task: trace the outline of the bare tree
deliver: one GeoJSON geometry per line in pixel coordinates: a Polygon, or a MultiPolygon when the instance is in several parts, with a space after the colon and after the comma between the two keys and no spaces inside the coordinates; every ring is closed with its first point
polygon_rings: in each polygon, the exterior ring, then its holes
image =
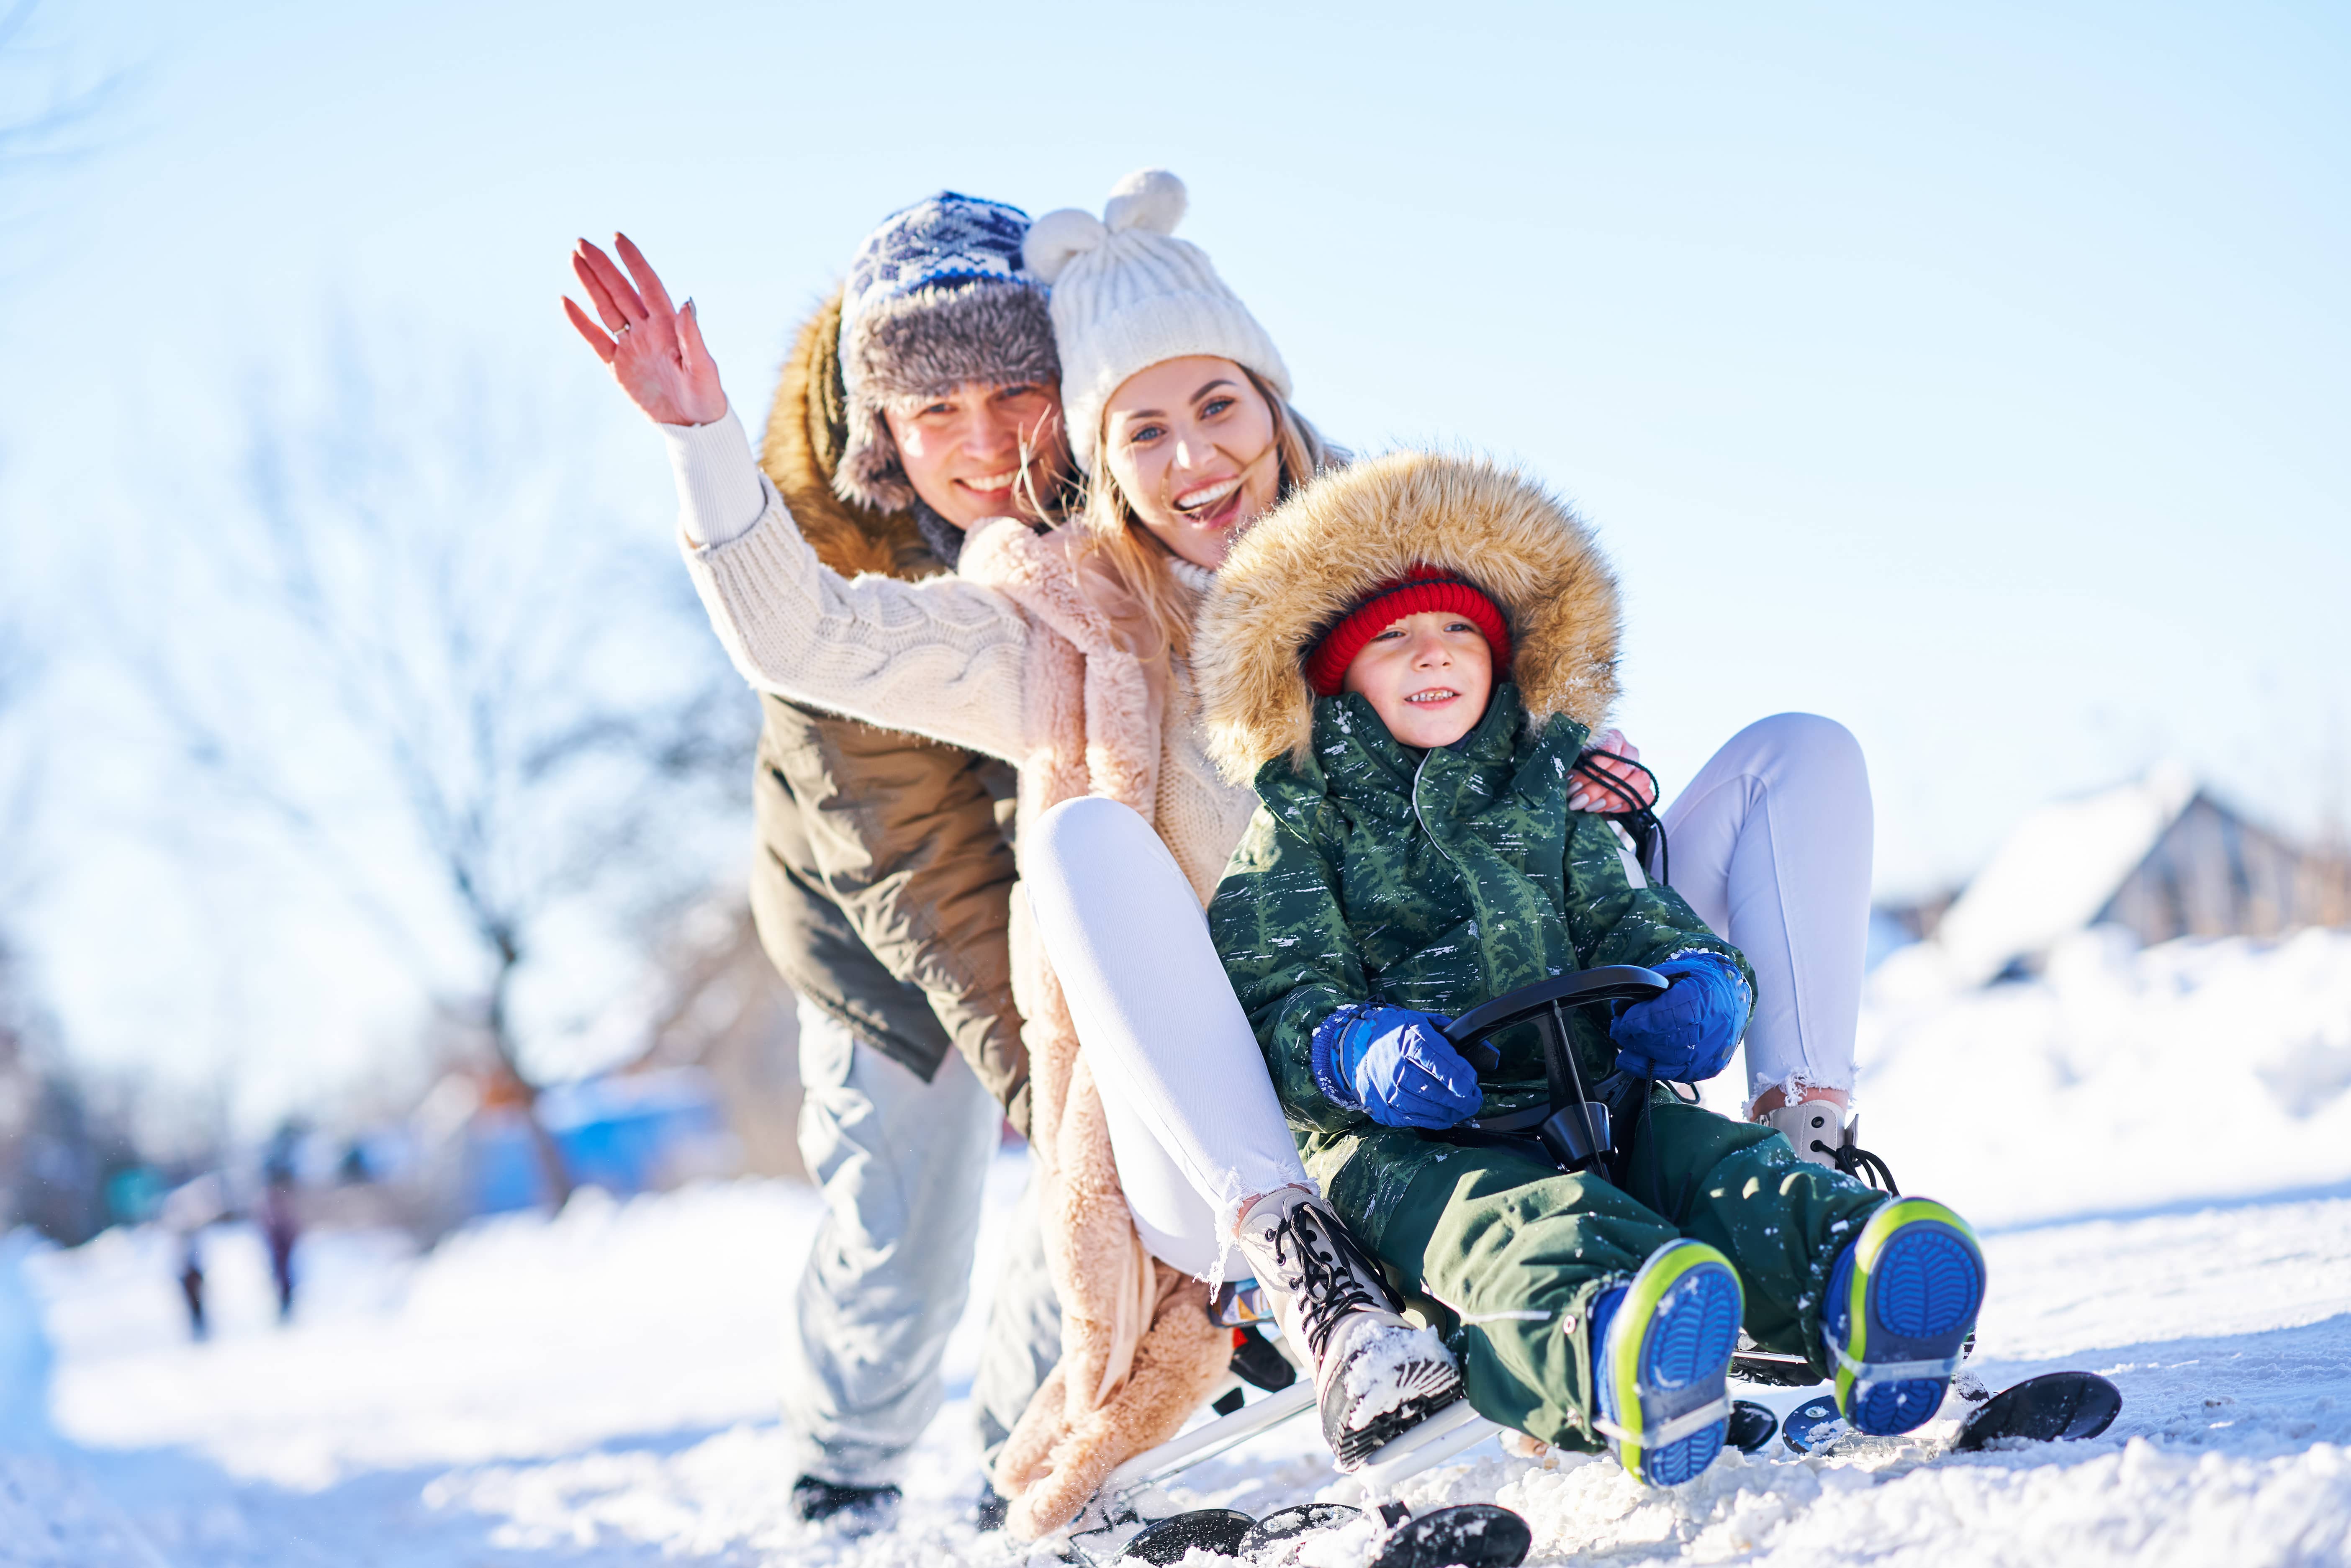
{"type": "Polygon", "coordinates": [[[5,1198],[0,1226],[13,1224],[24,1216],[23,1195],[44,1098],[44,1081],[37,1065],[37,1038],[46,1033],[47,1019],[35,1003],[10,940],[10,927],[30,880],[26,856],[32,805],[30,768],[15,744],[23,731],[22,716],[33,666],[26,639],[13,624],[0,620],[0,1198],[5,1198]]]}
{"type": "Polygon", "coordinates": [[[43,47],[35,32],[42,0],[20,0],[0,6],[0,173],[12,186],[28,171],[62,166],[83,152],[90,131],[121,94],[127,78],[120,72],[91,79],[70,73],[57,61],[55,49],[43,47]]]}
{"type": "Polygon", "coordinates": [[[33,744],[28,710],[30,697],[39,675],[41,663],[29,632],[0,609],[0,944],[34,881],[33,852],[40,772],[38,749],[33,744]]]}
{"type": "MultiPolygon", "coordinates": [[[[119,1128],[92,1114],[84,1088],[63,1060],[54,1018],[41,1003],[15,937],[36,884],[41,754],[32,733],[31,699],[43,670],[36,642],[15,605],[0,603],[0,1228],[24,1220],[70,1244],[86,1239],[106,1221],[100,1185],[104,1158],[128,1156],[119,1128]]],[[[29,175],[61,167],[83,152],[85,136],[122,84],[120,76],[77,84],[34,37],[39,0],[0,5],[0,221],[5,219],[29,175]]],[[[0,581],[21,580],[21,574],[0,563],[0,581]]]]}
{"type": "Polygon", "coordinates": [[[232,644],[196,660],[159,649],[150,682],[187,758],[234,799],[255,809],[346,894],[434,998],[464,998],[485,1047],[528,1105],[549,1191],[559,1204],[570,1187],[559,1151],[536,1110],[540,1088],[561,1073],[564,1019],[546,1000],[526,1019],[517,996],[533,974],[580,967],[582,911],[611,932],[642,925],[643,911],[706,880],[708,867],[679,848],[706,781],[725,774],[737,791],[756,726],[755,704],[716,651],[657,535],[611,517],[571,451],[549,443],[535,398],[492,396],[480,375],[458,371],[421,388],[393,385],[371,367],[382,359],[345,332],[331,351],[315,413],[266,392],[247,398],[247,446],[233,504],[198,546],[234,609],[232,644]],[[430,867],[438,896],[414,896],[416,866],[430,867]],[[452,977],[450,936],[472,956],[452,977]]]}
{"type": "MultiPolygon", "coordinates": [[[[29,167],[68,161],[81,151],[74,133],[88,130],[121,84],[119,77],[75,86],[43,59],[31,37],[40,0],[18,0],[0,6],[0,188],[14,193],[29,167]]],[[[0,604],[0,955],[5,955],[7,925],[28,890],[37,765],[23,735],[28,695],[42,665],[32,637],[13,604],[0,604]]]]}

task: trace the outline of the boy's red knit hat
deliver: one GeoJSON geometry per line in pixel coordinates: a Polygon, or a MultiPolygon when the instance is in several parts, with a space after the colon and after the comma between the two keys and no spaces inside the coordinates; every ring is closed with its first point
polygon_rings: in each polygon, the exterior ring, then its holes
{"type": "Polygon", "coordinates": [[[1512,652],[1509,625],[1499,607],[1485,591],[1463,578],[1433,567],[1415,566],[1401,578],[1384,582],[1361,600],[1310,647],[1303,664],[1308,682],[1318,696],[1338,695],[1353,660],[1370,642],[1398,620],[1421,612],[1455,613],[1478,627],[1489,647],[1499,680],[1508,674],[1512,652]]]}

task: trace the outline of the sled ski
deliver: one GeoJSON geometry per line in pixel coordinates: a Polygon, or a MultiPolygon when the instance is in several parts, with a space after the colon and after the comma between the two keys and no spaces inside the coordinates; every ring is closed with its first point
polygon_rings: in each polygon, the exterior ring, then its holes
{"type": "Polygon", "coordinates": [[[1154,1522],[1130,1540],[1113,1561],[1163,1564],[1178,1563],[1195,1546],[1228,1557],[1239,1555],[1240,1542],[1258,1524],[1249,1515],[1235,1510],[1212,1508],[1193,1511],[1154,1522]]]}
{"type": "Polygon", "coordinates": [[[1513,1568],[1523,1561],[1531,1546],[1531,1531],[1522,1517],[1498,1505],[1475,1503],[1443,1508],[1398,1524],[1372,1563],[1372,1568],[1513,1568]]]}
{"type": "MultiPolygon", "coordinates": [[[[1998,1440],[2064,1441],[2090,1439],[2103,1433],[2117,1416],[2123,1401],[2119,1391],[2108,1379],[2087,1372],[2060,1371],[2029,1378],[2003,1391],[1967,1416],[1954,1446],[1955,1451],[1977,1451],[1998,1440]]],[[[1797,1406],[1782,1423],[1782,1438],[1791,1452],[1808,1454],[1850,1432],[1832,1396],[1823,1396],[1797,1406]]]]}
{"type": "MultiPolygon", "coordinates": [[[[1111,1561],[1121,1563],[1175,1564],[1195,1547],[1269,1568],[1287,1568],[1306,1539],[1359,1518],[1361,1511],[1342,1505],[1311,1504],[1280,1511],[1259,1522],[1233,1509],[1201,1509],[1157,1521],[1133,1537],[1111,1561]]],[[[1382,1511],[1391,1527],[1369,1568],[1517,1568],[1531,1547],[1531,1531],[1522,1517],[1496,1504],[1470,1503],[1444,1508],[1416,1517],[1395,1503],[1382,1511]]]]}
{"type": "Polygon", "coordinates": [[[1996,1396],[1967,1416],[1954,1448],[1959,1451],[1977,1451],[2004,1437],[2034,1440],[2082,1440],[2101,1435],[2117,1416],[2122,1402],[2120,1392],[2110,1381],[2095,1374],[2063,1370],[2027,1379],[1996,1396]]]}
{"type": "Polygon", "coordinates": [[[1763,1449],[1780,1427],[1779,1416],[1768,1407],[1753,1401],[1735,1400],[1728,1425],[1727,1441],[1743,1453],[1752,1455],[1763,1449]]]}
{"type": "Polygon", "coordinates": [[[1334,1503],[1311,1503],[1280,1510],[1267,1516],[1242,1537],[1235,1555],[1264,1568],[1284,1568],[1295,1559],[1297,1547],[1308,1537],[1343,1525],[1360,1515],[1361,1510],[1334,1503]]]}
{"type": "Polygon", "coordinates": [[[1822,1396],[1807,1401],[1792,1410],[1780,1425],[1783,1445],[1792,1453],[1808,1454],[1855,1430],[1845,1422],[1832,1396],[1822,1396]]]}

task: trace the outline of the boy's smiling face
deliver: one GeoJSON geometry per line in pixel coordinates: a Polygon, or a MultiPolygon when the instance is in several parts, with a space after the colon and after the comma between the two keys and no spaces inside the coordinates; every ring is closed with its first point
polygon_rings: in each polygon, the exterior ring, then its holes
{"type": "Polygon", "coordinates": [[[1484,713],[1492,685],[1492,653],[1481,631],[1469,620],[1451,612],[1423,612],[1396,619],[1360,651],[1347,668],[1343,689],[1364,696],[1398,743],[1422,750],[1449,745],[1470,732],[1484,713]]]}

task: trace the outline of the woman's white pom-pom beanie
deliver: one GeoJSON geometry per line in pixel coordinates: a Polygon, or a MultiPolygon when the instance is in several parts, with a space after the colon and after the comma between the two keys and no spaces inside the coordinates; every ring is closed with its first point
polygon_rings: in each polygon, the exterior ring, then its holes
{"type": "Polygon", "coordinates": [[[1167,360],[1189,356],[1226,357],[1254,371],[1285,399],[1290,395],[1290,373],[1268,334],[1220,278],[1201,249],[1171,235],[1187,207],[1183,182],[1166,170],[1151,169],[1130,174],[1114,186],[1101,219],[1078,208],[1050,212],[1036,221],[1024,240],[1023,259],[1028,273],[1050,286],[1050,308],[1061,365],[1064,412],[1072,449],[1081,467],[1092,468],[1105,403],[1117,387],[1134,373],[1167,360]]]}

